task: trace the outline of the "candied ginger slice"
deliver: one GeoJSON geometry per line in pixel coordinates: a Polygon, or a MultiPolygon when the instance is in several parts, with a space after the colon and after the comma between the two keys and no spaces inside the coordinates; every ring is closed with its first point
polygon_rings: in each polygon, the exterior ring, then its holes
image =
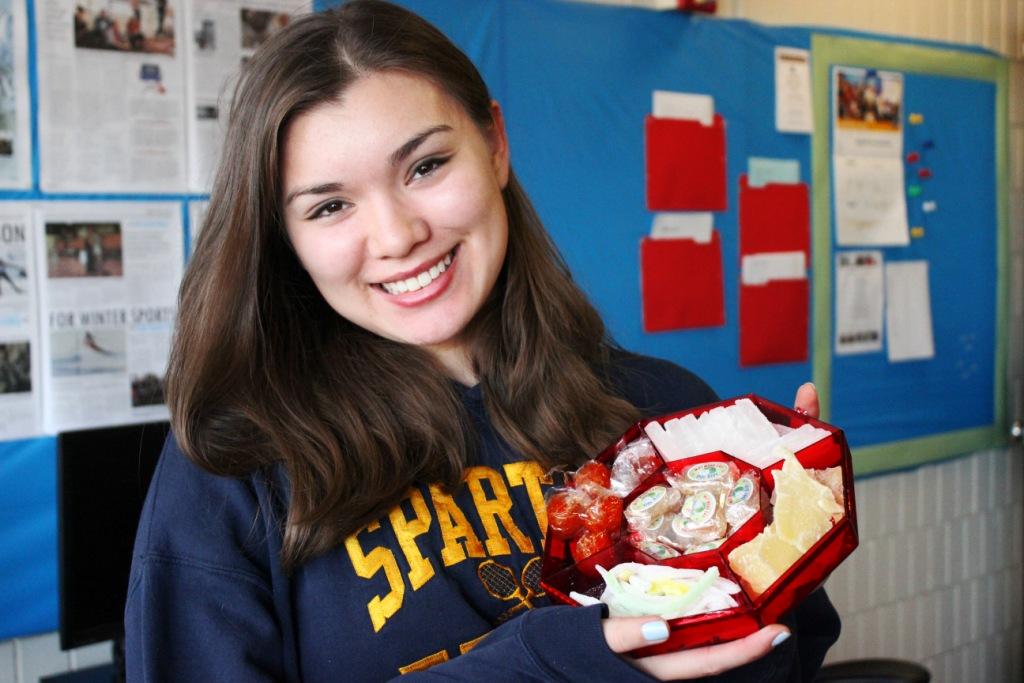
{"type": "Polygon", "coordinates": [[[779,537],[791,544],[803,554],[832,527],[833,523],[843,515],[843,507],[837,503],[830,488],[816,481],[800,464],[795,457],[787,457],[781,470],[776,471],[774,475],[775,486],[774,527],[779,537]]]}
{"type": "Polygon", "coordinates": [[[801,554],[797,549],[777,536],[771,526],[748,542],[738,547],[727,556],[730,566],[734,572],[748,583],[752,591],[758,595],[762,593],[769,587],[800,558],[801,554]]]}

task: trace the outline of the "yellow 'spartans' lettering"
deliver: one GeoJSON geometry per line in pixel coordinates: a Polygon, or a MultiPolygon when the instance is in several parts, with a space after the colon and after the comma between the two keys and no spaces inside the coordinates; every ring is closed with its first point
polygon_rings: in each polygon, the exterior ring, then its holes
{"type": "MultiPolygon", "coordinates": [[[[374,631],[379,632],[387,620],[401,608],[404,597],[405,589],[400,569],[393,553],[385,547],[374,548],[369,554],[364,554],[358,538],[359,532],[346,538],[345,546],[356,573],[359,577],[369,579],[383,569],[390,588],[389,593],[384,596],[375,596],[367,605],[374,631]]],[[[371,533],[380,529],[379,522],[373,522],[365,527],[363,531],[371,533]]]]}
{"type": "Polygon", "coordinates": [[[423,557],[416,543],[416,537],[427,532],[431,521],[431,516],[420,490],[412,489],[408,497],[416,517],[411,520],[406,518],[401,504],[394,507],[388,515],[410,569],[408,576],[412,590],[417,590],[435,575],[435,571],[429,559],[423,557]]]}
{"type": "Polygon", "coordinates": [[[422,658],[406,666],[399,667],[400,674],[404,675],[413,672],[426,670],[436,665],[449,661],[448,651],[442,650],[422,658]]]}
{"type": "Polygon", "coordinates": [[[449,494],[445,493],[439,485],[431,484],[428,489],[435,509],[444,544],[441,557],[445,567],[450,567],[465,560],[467,556],[475,558],[485,557],[484,547],[463,513],[449,494]]]}
{"type": "Polygon", "coordinates": [[[530,502],[536,516],[541,533],[546,533],[547,525],[546,507],[541,484],[552,484],[551,478],[544,472],[539,463],[532,461],[523,461],[521,462],[505,464],[503,468],[510,486],[525,486],[530,502]]]}
{"type": "Polygon", "coordinates": [[[510,513],[512,501],[507,488],[500,473],[488,467],[478,466],[466,469],[465,479],[487,536],[485,545],[489,555],[493,556],[510,554],[510,546],[498,529],[500,523],[522,553],[534,553],[533,544],[514,523],[510,513]],[[483,479],[488,481],[495,497],[491,500],[487,496],[482,485],[483,479]]]}

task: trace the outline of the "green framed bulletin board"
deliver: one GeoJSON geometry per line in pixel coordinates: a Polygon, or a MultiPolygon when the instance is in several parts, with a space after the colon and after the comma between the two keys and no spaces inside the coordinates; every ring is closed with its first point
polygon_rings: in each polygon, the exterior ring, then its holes
{"type": "Polygon", "coordinates": [[[980,53],[816,33],[811,37],[814,103],[812,232],[813,248],[813,376],[821,395],[823,419],[845,427],[852,446],[856,473],[869,474],[909,467],[1006,443],[1006,365],[1008,260],[1007,109],[1008,68],[1005,59],[980,53]],[[925,196],[938,204],[937,212],[924,215],[907,199],[911,225],[924,223],[924,235],[904,247],[881,247],[885,261],[928,260],[935,344],[934,359],[890,364],[884,351],[856,356],[839,356],[834,353],[834,237],[831,121],[833,65],[903,72],[905,93],[903,120],[915,110],[924,116],[923,126],[905,127],[906,147],[928,138],[934,179],[924,183],[925,196]]]}

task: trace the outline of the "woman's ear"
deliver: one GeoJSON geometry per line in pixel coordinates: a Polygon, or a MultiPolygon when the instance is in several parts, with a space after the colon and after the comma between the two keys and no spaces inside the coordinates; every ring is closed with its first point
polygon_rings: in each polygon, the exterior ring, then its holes
{"type": "Polygon", "coordinates": [[[505,189],[508,182],[510,167],[508,141],[501,107],[496,100],[492,100],[490,105],[492,124],[488,136],[492,154],[492,161],[495,173],[501,188],[505,189]]]}

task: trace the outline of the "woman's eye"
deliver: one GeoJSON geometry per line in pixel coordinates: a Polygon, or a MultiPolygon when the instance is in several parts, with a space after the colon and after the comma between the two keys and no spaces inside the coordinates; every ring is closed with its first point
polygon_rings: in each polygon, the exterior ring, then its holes
{"type": "Polygon", "coordinates": [[[432,158],[422,162],[413,168],[412,179],[415,179],[428,176],[432,174],[447,162],[449,158],[432,158]]]}
{"type": "Polygon", "coordinates": [[[331,200],[317,208],[310,217],[313,219],[334,214],[343,210],[347,206],[347,202],[340,200],[331,200]]]}

